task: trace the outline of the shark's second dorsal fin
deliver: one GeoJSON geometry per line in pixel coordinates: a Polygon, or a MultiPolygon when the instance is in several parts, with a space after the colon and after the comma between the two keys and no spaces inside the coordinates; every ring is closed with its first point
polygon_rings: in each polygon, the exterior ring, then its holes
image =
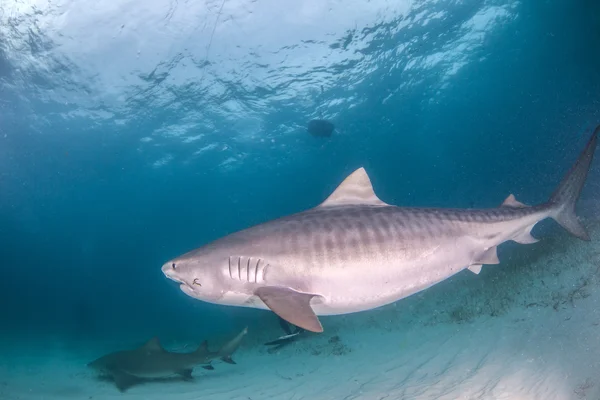
{"type": "Polygon", "coordinates": [[[163,349],[158,338],[159,337],[154,337],[144,344],[143,349],[149,351],[163,351],[163,349]]]}
{"type": "Polygon", "coordinates": [[[378,198],[374,191],[370,180],[364,168],[361,167],[348,176],[324,202],[319,205],[319,207],[323,207],[343,205],[358,205],[362,204],[367,205],[388,205],[378,198]]]}
{"type": "Polygon", "coordinates": [[[501,207],[525,208],[528,206],[518,201],[513,194],[510,194],[504,201],[501,205],[501,207]]]}

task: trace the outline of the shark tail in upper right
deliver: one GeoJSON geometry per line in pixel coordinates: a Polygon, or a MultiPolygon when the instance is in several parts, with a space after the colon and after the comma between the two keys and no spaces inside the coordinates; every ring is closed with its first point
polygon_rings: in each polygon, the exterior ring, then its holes
{"type": "Polygon", "coordinates": [[[589,234],[578,219],[575,210],[575,205],[579,198],[587,177],[594,155],[600,131],[600,124],[595,129],[585,148],[582,152],[577,160],[563,179],[546,204],[550,211],[549,216],[553,219],[571,234],[580,239],[586,241],[590,240],[589,234]]]}

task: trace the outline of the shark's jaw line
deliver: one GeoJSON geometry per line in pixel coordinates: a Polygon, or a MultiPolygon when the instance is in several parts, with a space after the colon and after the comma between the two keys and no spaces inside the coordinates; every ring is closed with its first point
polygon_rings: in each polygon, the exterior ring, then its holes
{"type": "Polygon", "coordinates": [[[490,209],[458,209],[404,208],[388,204],[377,198],[365,169],[360,168],[349,175],[323,203],[312,209],[248,228],[224,237],[166,263],[162,269],[167,277],[187,285],[183,291],[192,297],[212,303],[270,309],[290,323],[315,333],[323,330],[316,315],[334,315],[363,311],[386,305],[428,288],[466,269],[478,274],[483,265],[498,264],[497,246],[509,240],[524,244],[536,243],[530,231],[541,220],[552,218],[573,235],[583,240],[589,240],[589,236],[575,215],[574,209],[586,179],[594,154],[600,130],[598,126],[574,165],[546,203],[529,207],[509,195],[499,207],[490,209]],[[196,278],[203,286],[192,285],[196,278]]]}
{"type": "Polygon", "coordinates": [[[195,296],[196,292],[193,287],[185,283],[181,283],[180,287],[183,292],[187,294],[191,294],[190,293],[195,296]]]}

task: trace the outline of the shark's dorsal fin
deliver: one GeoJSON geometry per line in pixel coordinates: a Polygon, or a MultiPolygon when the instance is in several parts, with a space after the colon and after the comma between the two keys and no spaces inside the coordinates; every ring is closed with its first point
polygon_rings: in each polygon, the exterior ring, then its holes
{"type": "Polygon", "coordinates": [[[198,347],[195,352],[198,354],[202,354],[207,353],[209,352],[208,348],[208,344],[207,340],[204,340],[198,347]]]}
{"type": "Polygon", "coordinates": [[[367,205],[388,205],[377,197],[374,191],[370,180],[364,168],[361,167],[348,176],[324,202],[319,205],[319,207],[324,207],[342,205],[358,205],[362,204],[367,205]]]}
{"type": "Polygon", "coordinates": [[[158,338],[159,337],[154,337],[147,342],[142,347],[143,350],[152,351],[163,351],[163,349],[158,338]]]}
{"type": "Polygon", "coordinates": [[[523,208],[524,208],[528,206],[518,201],[513,194],[510,194],[504,201],[501,205],[503,207],[523,208]]]}

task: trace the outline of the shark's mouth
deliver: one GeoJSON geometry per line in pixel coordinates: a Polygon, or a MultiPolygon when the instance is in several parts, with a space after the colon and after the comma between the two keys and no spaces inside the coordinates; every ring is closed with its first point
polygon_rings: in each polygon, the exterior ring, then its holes
{"type": "Polygon", "coordinates": [[[172,269],[167,267],[167,264],[164,264],[166,265],[162,267],[162,271],[165,276],[166,277],[171,280],[182,283],[182,280],[178,279],[174,274],[172,269]]]}
{"type": "MultiPolygon", "coordinates": [[[[182,292],[191,297],[199,300],[215,304],[229,304],[229,302],[224,302],[221,300],[225,297],[225,292],[218,294],[208,292],[199,290],[199,286],[191,286],[186,283],[181,283],[180,288],[182,292]]],[[[236,301],[230,304],[234,305],[238,305],[242,303],[238,301],[236,301]]]]}

